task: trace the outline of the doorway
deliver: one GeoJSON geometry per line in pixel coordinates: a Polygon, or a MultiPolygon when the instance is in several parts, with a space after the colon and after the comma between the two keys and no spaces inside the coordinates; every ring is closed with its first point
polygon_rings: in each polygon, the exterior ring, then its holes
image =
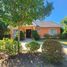
{"type": "Polygon", "coordinates": [[[31,38],[31,29],[26,29],[26,38],[31,38]]]}

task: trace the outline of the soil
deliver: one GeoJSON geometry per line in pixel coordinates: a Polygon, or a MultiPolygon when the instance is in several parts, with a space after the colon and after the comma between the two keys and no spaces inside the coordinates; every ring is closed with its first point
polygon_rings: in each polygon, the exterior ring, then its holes
{"type": "Polygon", "coordinates": [[[44,62],[43,61],[42,57],[40,56],[43,54],[39,53],[33,53],[35,54],[28,53],[24,53],[26,54],[21,54],[13,56],[10,56],[9,59],[2,63],[0,67],[67,67],[67,62],[65,61],[61,64],[62,63],[52,64],[44,62]]]}

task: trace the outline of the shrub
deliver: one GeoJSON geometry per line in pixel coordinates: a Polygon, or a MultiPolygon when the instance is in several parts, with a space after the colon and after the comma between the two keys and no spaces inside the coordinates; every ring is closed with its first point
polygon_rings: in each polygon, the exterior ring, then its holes
{"type": "MultiPolygon", "coordinates": [[[[4,38],[4,39],[0,41],[0,49],[1,51],[5,51],[7,54],[12,55],[16,55],[18,52],[18,45],[17,41],[16,41],[12,39],[4,38]]],[[[21,46],[20,45],[20,47],[21,47],[21,46]]],[[[20,49],[20,48],[19,47],[19,49],[20,49]]]]}
{"type": "Polygon", "coordinates": [[[62,34],[55,34],[57,35],[53,35],[52,38],[55,39],[59,39],[61,35],[62,34]]]}
{"type": "Polygon", "coordinates": [[[20,31],[20,40],[24,40],[25,38],[24,32],[20,31]]]}
{"type": "Polygon", "coordinates": [[[40,44],[34,41],[31,42],[27,44],[26,45],[27,48],[31,50],[28,51],[34,53],[36,51],[40,48],[40,44]]]}
{"type": "Polygon", "coordinates": [[[6,34],[5,33],[4,38],[10,38],[10,34],[6,34]]]}
{"type": "Polygon", "coordinates": [[[5,42],[2,40],[0,40],[0,50],[1,52],[5,51],[5,42]]]}
{"type": "Polygon", "coordinates": [[[43,43],[42,50],[43,56],[48,62],[52,62],[55,63],[60,62],[63,58],[62,46],[61,45],[57,40],[49,39],[48,39],[43,43]]]}
{"type": "Polygon", "coordinates": [[[18,36],[17,36],[13,39],[16,41],[18,41],[18,36]]]}
{"type": "Polygon", "coordinates": [[[44,38],[49,39],[47,38],[51,38],[51,35],[47,34],[46,35],[45,33],[44,38]]]}
{"type": "Polygon", "coordinates": [[[58,39],[60,39],[61,35],[62,34],[57,34],[56,37],[58,39]]]}
{"type": "Polygon", "coordinates": [[[60,34],[55,35],[51,35],[47,34],[43,36],[45,37],[43,38],[50,39],[59,39],[60,38],[60,34]]]}
{"type": "Polygon", "coordinates": [[[7,29],[4,33],[4,38],[10,38],[10,29],[7,29]]]}
{"type": "Polygon", "coordinates": [[[62,34],[64,32],[64,28],[60,28],[60,33],[62,34]]]}
{"type": "Polygon", "coordinates": [[[4,23],[6,22],[0,21],[0,38],[2,41],[4,34],[4,33],[7,29],[7,24],[4,23]]]}
{"type": "Polygon", "coordinates": [[[33,30],[32,33],[32,38],[36,39],[34,40],[39,40],[40,38],[40,37],[37,31],[35,30],[33,30]]]}
{"type": "Polygon", "coordinates": [[[5,43],[6,52],[11,55],[16,53],[16,50],[17,46],[15,45],[17,45],[15,41],[9,39],[5,39],[6,45],[5,43]]]}
{"type": "Polygon", "coordinates": [[[61,39],[67,39],[67,32],[65,34],[64,32],[61,36],[61,39]]]}

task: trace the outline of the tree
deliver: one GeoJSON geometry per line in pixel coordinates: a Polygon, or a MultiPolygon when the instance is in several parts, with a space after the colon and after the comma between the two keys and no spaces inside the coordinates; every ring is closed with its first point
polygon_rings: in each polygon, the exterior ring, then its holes
{"type": "Polygon", "coordinates": [[[5,22],[0,21],[0,39],[2,39],[5,31],[7,30],[7,24],[6,26],[5,22]]]}
{"type": "Polygon", "coordinates": [[[65,17],[61,22],[63,26],[64,30],[64,34],[65,33],[67,32],[67,17],[65,17]]]}
{"type": "MultiPolygon", "coordinates": [[[[15,25],[13,26],[18,25],[19,26],[23,24],[31,24],[33,20],[40,19],[44,17],[45,17],[49,16],[53,8],[53,7],[52,3],[50,3],[46,1],[45,0],[46,5],[45,3],[44,5],[44,0],[0,0],[0,19],[4,21],[7,21],[9,25],[15,25]]],[[[18,39],[19,41],[19,36],[18,39]]]]}

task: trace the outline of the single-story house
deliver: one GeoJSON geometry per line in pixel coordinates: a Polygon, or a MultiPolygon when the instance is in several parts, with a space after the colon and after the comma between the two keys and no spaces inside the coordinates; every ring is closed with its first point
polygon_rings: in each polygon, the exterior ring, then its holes
{"type": "MultiPolygon", "coordinates": [[[[17,28],[12,28],[11,31],[11,37],[14,37],[16,34],[17,30],[22,31],[25,33],[25,37],[28,38],[32,37],[31,32],[33,30],[37,30],[37,31],[41,38],[43,38],[43,36],[47,34],[51,35],[55,35],[60,34],[60,30],[61,26],[60,25],[53,22],[48,22],[42,21],[38,21],[36,22],[32,22],[32,25],[27,25],[19,26],[19,28],[15,27],[17,28]]],[[[36,35],[35,34],[35,36],[36,36],[36,35]]]]}

